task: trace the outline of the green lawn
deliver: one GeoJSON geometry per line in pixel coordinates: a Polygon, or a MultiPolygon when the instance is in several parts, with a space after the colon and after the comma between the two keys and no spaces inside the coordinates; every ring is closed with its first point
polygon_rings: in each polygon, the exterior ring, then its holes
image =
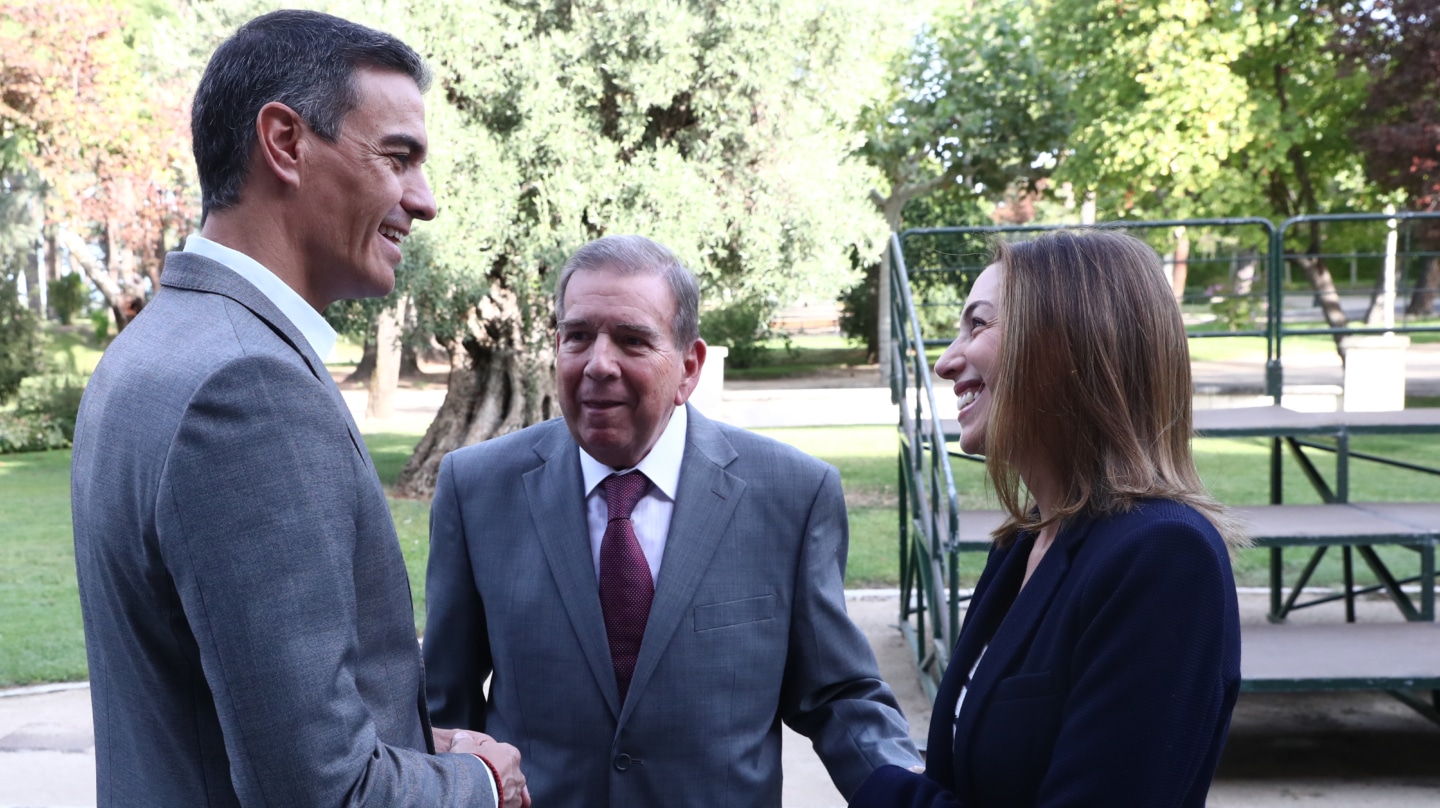
{"type": "Polygon", "coordinates": [[[0,686],[81,679],[87,675],[82,626],[78,598],[70,520],[69,484],[70,450],[0,455],[0,567],[0,686]]]}
{"type": "Polygon", "coordinates": [[[754,366],[746,368],[736,367],[728,362],[724,373],[728,380],[756,380],[802,376],[822,370],[865,364],[865,351],[841,335],[792,335],[788,351],[784,339],[772,339],[762,343],[768,350],[754,366]]]}
{"type": "MultiPolygon", "coordinates": [[[[75,581],[68,492],[69,450],[0,456],[0,616],[0,687],[38,682],[82,679],[87,675],[75,581]]],[[[894,586],[897,579],[896,436],[892,426],[864,426],[757,430],[838,466],[850,514],[851,542],[847,586],[894,586]]],[[[1229,504],[1260,504],[1268,500],[1268,444],[1262,439],[1203,439],[1196,441],[1197,467],[1216,495],[1229,504]]],[[[1440,497],[1440,481],[1411,473],[1353,460],[1351,496],[1356,500],[1433,501],[1440,497]]],[[[413,588],[417,632],[424,622],[424,573],[428,550],[428,502],[391,498],[390,503],[413,588]]],[[[1434,465],[1440,438],[1388,435],[1352,440],[1352,449],[1434,465]]],[[[419,438],[418,434],[380,433],[365,438],[383,482],[390,486],[419,438]]],[[[993,508],[981,464],[955,459],[952,466],[962,508],[993,508]]],[[[1262,587],[1267,582],[1268,550],[1246,550],[1235,559],[1239,584],[1262,587]]],[[[1295,503],[1319,501],[1287,456],[1285,497],[1295,503]]],[[[1316,585],[1332,585],[1340,580],[1339,553],[1332,551],[1315,576],[1316,585]]],[[[979,552],[961,555],[961,580],[973,583],[985,560],[979,552]]],[[[1399,548],[1382,548],[1381,554],[1403,571],[1416,567],[1414,554],[1399,548]]],[[[1285,557],[1292,576],[1306,558],[1294,550],[1285,557]]],[[[1369,581],[1369,572],[1357,562],[1357,580],[1369,581]]],[[[1325,457],[1319,467],[1329,472],[1325,457]]]]}

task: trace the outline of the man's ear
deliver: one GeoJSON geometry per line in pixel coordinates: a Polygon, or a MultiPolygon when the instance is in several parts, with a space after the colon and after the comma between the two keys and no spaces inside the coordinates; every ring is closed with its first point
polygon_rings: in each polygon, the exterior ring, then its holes
{"type": "Polygon", "coordinates": [[[300,181],[301,142],[309,129],[299,114],[286,105],[278,102],[270,102],[263,106],[257,115],[256,125],[257,137],[257,157],[261,159],[271,175],[281,184],[291,188],[298,188],[300,181]]]}
{"type": "Polygon", "coordinates": [[[705,359],[707,347],[705,342],[701,339],[697,339],[684,353],[682,359],[682,379],[676,394],[675,405],[679,406],[686,402],[698,384],[705,359]]]}

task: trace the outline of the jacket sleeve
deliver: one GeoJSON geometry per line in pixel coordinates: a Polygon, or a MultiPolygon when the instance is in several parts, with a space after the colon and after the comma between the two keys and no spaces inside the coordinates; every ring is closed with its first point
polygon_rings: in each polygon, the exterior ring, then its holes
{"type": "Polygon", "coordinates": [[[791,728],[809,737],[838,789],[848,798],[873,770],[888,763],[908,767],[921,762],[909,735],[909,727],[888,685],[880,678],[877,664],[865,636],[849,618],[845,608],[844,577],[848,546],[848,524],[838,472],[828,467],[810,504],[795,589],[789,652],[781,695],[780,715],[791,728]]]}
{"type": "MultiPolygon", "coordinates": [[[[242,805],[305,806],[491,805],[483,765],[467,755],[435,755],[383,743],[356,680],[359,649],[355,565],[380,563],[357,555],[357,495],[374,481],[360,479],[355,447],[330,391],[302,367],[263,355],[245,357],[221,366],[195,393],[171,443],[157,493],[160,548],[180,598],[187,629],[196,645],[205,682],[213,696],[236,793],[242,805]]],[[[407,609],[408,598],[392,607],[407,609]]]]}
{"type": "Polygon", "coordinates": [[[448,455],[442,460],[431,508],[430,548],[426,589],[426,624],[424,652],[427,674],[427,700],[435,726],[485,730],[486,702],[480,685],[491,675],[492,669],[483,603],[476,587],[455,476],[454,455],[448,455]]]}
{"type": "Polygon", "coordinates": [[[850,800],[850,808],[963,808],[964,803],[936,782],[923,774],[919,774],[897,766],[890,765],[875,770],[862,784],[850,800]]]}

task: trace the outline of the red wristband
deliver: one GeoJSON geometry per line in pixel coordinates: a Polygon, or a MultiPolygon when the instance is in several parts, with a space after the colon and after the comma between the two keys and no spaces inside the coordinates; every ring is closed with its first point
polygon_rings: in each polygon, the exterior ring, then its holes
{"type": "Polygon", "coordinates": [[[471,752],[471,754],[483,763],[492,775],[496,794],[496,808],[501,808],[504,803],[504,794],[500,776],[498,771],[492,763],[477,753],[471,752]]]}

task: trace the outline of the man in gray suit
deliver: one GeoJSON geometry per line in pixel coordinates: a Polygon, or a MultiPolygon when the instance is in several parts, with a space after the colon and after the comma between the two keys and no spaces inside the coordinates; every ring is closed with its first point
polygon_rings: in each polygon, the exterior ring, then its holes
{"type": "Polygon", "coordinates": [[[363,441],[322,361],[336,337],[319,313],[337,298],[388,295],[412,220],[434,218],[435,204],[421,170],[427,147],[421,94],[429,78],[420,56],[393,37],[321,13],[279,12],[249,22],[215,52],[194,98],[192,131],[205,211],[201,233],[168,257],[157,296],[106,351],[82,401],[73,457],[74,535],[94,708],[98,796],[101,806],[465,806],[520,805],[525,795],[516,749],[473,734],[431,733],[407,575],[384,495],[363,441]]]}
{"type": "Polygon", "coordinates": [[[781,721],[810,737],[840,791],[848,795],[877,766],[919,764],[906,724],[864,638],[846,615],[842,586],[849,533],[837,470],[778,442],[710,421],[686,403],[698,380],[707,348],[699,336],[696,280],[666,248],[640,236],[614,236],[583,246],[562,269],[556,297],[558,390],[564,417],[452,453],[442,463],[432,510],[425,649],[430,707],[438,722],[485,731],[522,749],[534,802],[547,808],[680,808],[684,806],[780,806],[781,721]]]}

